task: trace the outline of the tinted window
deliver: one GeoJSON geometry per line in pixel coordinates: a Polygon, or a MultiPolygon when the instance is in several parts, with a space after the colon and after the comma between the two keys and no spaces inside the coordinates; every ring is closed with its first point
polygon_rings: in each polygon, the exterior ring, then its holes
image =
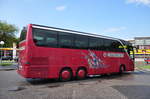
{"type": "Polygon", "coordinates": [[[108,39],[103,39],[104,43],[103,50],[107,51],[111,51],[110,50],[111,41],[108,39]]]}
{"type": "Polygon", "coordinates": [[[73,34],[67,33],[59,32],[59,47],[64,48],[72,48],[73,46],[73,34]]]}
{"type": "Polygon", "coordinates": [[[115,52],[119,51],[119,45],[118,47],[119,42],[115,40],[109,40],[111,41],[110,45],[110,49],[109,47],[110,51],[114,51],[115,52]]]}
{"type": "Polygon", "coordinates": [[[33,28],[33,39],[36,45],[39,46],[44,46],[53,47],[57,47],[58,43],[57,42],[57,32],[49,30],[39,29],[33,28]]]}
{"type": "Polygon", "coordinates": [[[87,49],[88,47],[88,37],[87,36],[77,35],[76,33],[75,38],[74,45],[75,43],[74,48],[81,49],[87,49]]]}
{"type": "Polygon", "coordinates": [[[22,31],[21,30],[20,41],[22,41],[26,39],[27,30],[27,27],[24,27],[22,31]]]}
{"type": "Polygon", "coordinates": [[[101,38],[97,38],[91,37],[89,39],[89,49],[96,50],[102,50],[103,46],[103,42],[101,38]]]}
{"type": "Polygon", "coordinates": [[[123,52],[124,50],[120,42],[116,41],[117,40],[104,39],[104,47],[106,51],[110,51],[119,52],[123,52]]]}
{"type": "Polygon", "coordinates": [[[124,49],[122,45],[119,41],[116,41],[115,40],[113,48],[114,46],[115,50],[115,51],[124,52],[124,49]]]}

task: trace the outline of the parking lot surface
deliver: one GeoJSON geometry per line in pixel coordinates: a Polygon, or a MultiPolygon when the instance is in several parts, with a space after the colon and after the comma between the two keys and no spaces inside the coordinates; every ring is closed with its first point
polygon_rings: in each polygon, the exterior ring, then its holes
{"type": "Polygon", "coordinates": [[[84,80],[75,80],[67,82],[60,82],[56,80],[51,80],[29,79],[25,79],[18,75],[15,70],[10,70],[12,71],[0,71],[0,99],[149,99],[150,93],[150,72],[145,70],[137,70],[133,72],[128,72],[121,75],[115,74],[96,77],[88,78],[84,80]]]}

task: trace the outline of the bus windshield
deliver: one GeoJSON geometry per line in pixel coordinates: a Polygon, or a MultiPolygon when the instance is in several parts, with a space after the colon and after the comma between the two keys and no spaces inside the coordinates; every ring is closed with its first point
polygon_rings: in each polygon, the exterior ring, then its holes
{"type": "Polygon", "coordinates": [[[20,41],[24,41],[26,39],[27,27],[24,27],[21,32],[20,39],[20,41]]]}
{"type": "Polygon", "coordinates": [[[134,58],[134,51],[132,46],[128,45],[127,47],[127,51],[129,55],[133,60],[134,58]]]}
{"type": "Polygon", "coordinates": [[[121,40],[124,45],[124,49],[125,48],[127,52],[131,59],[132,58],[134,61],[134,52],[133,47],[131,43],[127,41],[121,40]]]}

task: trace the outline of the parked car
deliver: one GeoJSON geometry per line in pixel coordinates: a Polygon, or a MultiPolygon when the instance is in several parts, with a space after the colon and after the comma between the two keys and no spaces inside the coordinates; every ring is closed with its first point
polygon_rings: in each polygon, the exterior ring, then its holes
{"type": "Polygon", "coordinates": [[[3,55],[2,60],[12,60],[14,59],[10,56],[4,56],[3,55]]]}
{"type": "Polygon", "coordinates": [[[144,61],[148,64],[150,64],[150,56],[149,58],[145,58],[144,61]]]}

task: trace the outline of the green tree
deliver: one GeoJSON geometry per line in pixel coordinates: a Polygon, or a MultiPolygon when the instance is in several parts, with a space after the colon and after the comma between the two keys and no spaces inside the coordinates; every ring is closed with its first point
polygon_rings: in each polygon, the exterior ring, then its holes
{"type": "Polygon", "coordinates": [[[12,47],[12,43],[14,42],[18,42],[18,38],[17,40],[16,36],[18,29],[15,25],[11,24],[6,23],[8,22],[0,21],[0,41],[4,41],[5,42],[4,47],[12,47]]]}

